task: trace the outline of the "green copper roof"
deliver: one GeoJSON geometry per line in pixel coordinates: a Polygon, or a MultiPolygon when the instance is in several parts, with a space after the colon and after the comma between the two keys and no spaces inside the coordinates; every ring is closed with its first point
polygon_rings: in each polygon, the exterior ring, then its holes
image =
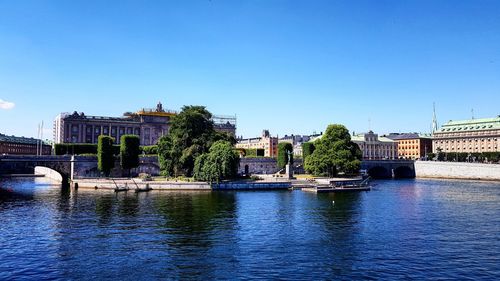
{"type": "Polygon", "coordinates": [[[474,119],[457,121],[450,121],[442,126],[436,133],[442,133],[472,131],[491,130],[500,129],[500,115],[499,117],[491,118],[474,119]]]}
{"type": "MultiPolygon", "coordinates": [[[[21,137],[11,136],[0,134],[0,142],[4,142],[20,144],[29,144],[36,145],[40,140],[38,139],[21,137]]],[[[42,143],[46,144],[45,142],[42,143]]]]}

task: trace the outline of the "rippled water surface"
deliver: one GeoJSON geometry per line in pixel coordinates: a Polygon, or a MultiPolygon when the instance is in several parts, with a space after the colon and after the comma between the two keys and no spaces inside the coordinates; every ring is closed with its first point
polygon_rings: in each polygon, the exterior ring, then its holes
{"type": "Polygon", "coordinates": [[[186,192],[116,193],[104,191],[63,189],[42,178],[32,179],[2,179],[0,183],[0,280],[77,279],[81,280],[102,279],[137,280],[166,279],[188,280],[261,279],[323,280],[378,279],[413,279],[500,280],[500,184],[435,180],[378,181],[372,191],[353,194],[312,194],[299,191],[235,192],[186,192]]]}

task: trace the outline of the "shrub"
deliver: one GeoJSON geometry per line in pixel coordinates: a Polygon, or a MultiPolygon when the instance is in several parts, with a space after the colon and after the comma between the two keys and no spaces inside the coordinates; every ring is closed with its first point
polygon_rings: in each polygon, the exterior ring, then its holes
{"type": "Polygon", "coordinates": [[[290,152],[291,159],[290,160],[290,164],[293,164],[293,156],[292,151],[293,153],[293,147],[291,143],[284,142],[286,143],[279,143],[278,146],[278,153],[277,164],[279,169],[280,169],[284,168],[289,161],[288,156],[289,158],[288,152],[290,152]]]}
{"type": "Polygon", "coordinates": [[[315,148],[314,143],[310,142],[306,142],[302,144],[302,155],[303,159],[305,159],[310,155],[313,153],[315,148]]]}
{"type": "Polygon", "coordinates": [[[156,145],[152,145],[148,146],[141,146],[140,149],[141,153],[143,153],[147,155],[157,155],[158,153],[158,146],[156,145]]]}
{"type": "Polygon", "coordinates": [[[139,163],[139,146],[140,140],[137,135],[123,135],[120,140],[121,145],[120,146],[120,164],[123,169],[127,169],[129,170],[133,168],[138,167],[139,163]]]}
{"type": "Polygon", "coordinates": [[[91,154],[96,154],[97,152],[97,144],[77,144],[72,143],[68,144],[55,144],[55,154],[58,155],[65,155],[70,154],[70,155],[91,154]]]}
{"type": "Polygon", "coordinates": [[[98,163],[98,170],[102,172],[105,176],[109,176],[111,170],[114,166],[114,158],[112,149],[113,145],[113,138],[106,136],[102,135],[98,137],[97,151],[98,163]]]}
{"type": "MultiPolygon", "coordinates": [[[[93,154],[97,154],[98,148],[98,144],[76,143],[63,143],[61,144],[55,144],[54,148],[56,156],[57,155],[80,155],[93,154]]],[[[120,147],[119,145],[113,145],[112,147],[112,151],[113,155],[119,155],[119,151],[120,147]]]]}

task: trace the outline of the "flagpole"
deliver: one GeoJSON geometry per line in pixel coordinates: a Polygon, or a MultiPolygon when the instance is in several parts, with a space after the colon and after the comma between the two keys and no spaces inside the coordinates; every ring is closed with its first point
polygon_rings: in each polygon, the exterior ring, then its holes
{"type": "Polygon", "coordinates": [[[37,124],[37,133],[36,148],[36,154],[38,157],[39,148],[39,144],[40,128],[40,124],[41,123],[37,124]]]}
{"type": "Polygon", "coordinates": [[[43,121],[42,119],[40,134],[40,156],[43,155],[43,121]]]}

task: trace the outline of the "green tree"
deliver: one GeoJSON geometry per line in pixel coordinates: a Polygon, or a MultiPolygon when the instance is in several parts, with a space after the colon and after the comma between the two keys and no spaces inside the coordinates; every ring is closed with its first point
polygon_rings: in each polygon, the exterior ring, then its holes
{"type": "Polygon", "coordinates": [[[436,155],[435,153],[427,153],[427,159],[430,160],[435,160],[433,159],[437,156],[436,155]]]}
{"type": "Polygon", "coordinates": [[[123,135],[120,139],[120,164],[122,168],[128,170],[128,174],[130,175],[130,169],[135,168],[139,166],[140,140],[137,135],[123,135]]]}
{"type": "Polygon", "coordinates": [[[109,176],[111,171],[114,166],[114,161],[115,161],[113,153],[113,138],[105,135],[100,135],[98,138],[97,152],[98,164],[98,170],[102,172],[105,176],[109,176]]]}
{"type": "Polygon", "coordinates": [[[443,150],[441,148],[437,148],[437,160],[440,161],[444,161],[446,157],[445,153],[441,151],[443,150]]]}
{"type": "Polygon", "coordinates": [[[210,148],[208,154],[203,154],[197,157],[194,168],[194,175],[196,180],[200,180],[218,183],[220,180],[234,178],[237,174],[239,160],[239,156],[229,141],[216,141],[210,148]]]}
{"type": "Polygon", "coordinates": [[[322,138],[314,142],[315,149],[312,154],[305,158],[305,170],[310,173],[317,176],[327,176],[332,177],[340,173],[348,175],[358,174],[361,164],[362,153],[358,145],[351,141],[350,134],[348,130],[342,125],[334,124],[328,126],[326,131],[322,138]]]}
{"type": "Polygon", "coordinates": [[[166,176],[176,175],[176,172],[174,172],[174,167],[177,165],[174,165],[173,151],[172,146],[173,146],[171,137],[166,136],[162,136],[158,142],[158,158],[160,167],[160,171],[161,175],[166,176]]]}
{"type": "Polygon", "coordinates": [[[191,176],[195,165],[195,159],[204,153],[207,153],[212,144],[222,140],[234,144],[237,140],[227,134],[215,131],[213,125],[212,119],[212,114],[202,106],[184,106],[179,114],[178,114],[171,119],[169,134],[161,137],[158,143],[158,152],[161,172],[164,175],[176,176],[181,174],[191,176]]]}
{"type": "MultiPolygon", "coordinates": [[[[292,144],[287,142],[283,142],[278,144],[278,148],[277,163],[279,169],[281,169],[285,167],[289,160],[288,157],[288,152],[292,153],[293,152],[293,148],[292,144]]],[[[290,163],[293,164],[293,154],[291,154],[290,157],[290,163]]]]}
{"type": "Polygon", "coordinates": [[[200,180],[202,181],[206,179],[205,174],[203,168],[205,164],[208,157],[208,154],[206,153],[201,155],[196,158],[194,167],[193,171],[193,175],[196,180],[200,180]]]}
{"type": "Polygon", "coordinates": [[[314,143],[310,142],[306,142],[302,144],[302,155],[303,159],[305,159],[314,152],[315,148],[314,143]]]}

